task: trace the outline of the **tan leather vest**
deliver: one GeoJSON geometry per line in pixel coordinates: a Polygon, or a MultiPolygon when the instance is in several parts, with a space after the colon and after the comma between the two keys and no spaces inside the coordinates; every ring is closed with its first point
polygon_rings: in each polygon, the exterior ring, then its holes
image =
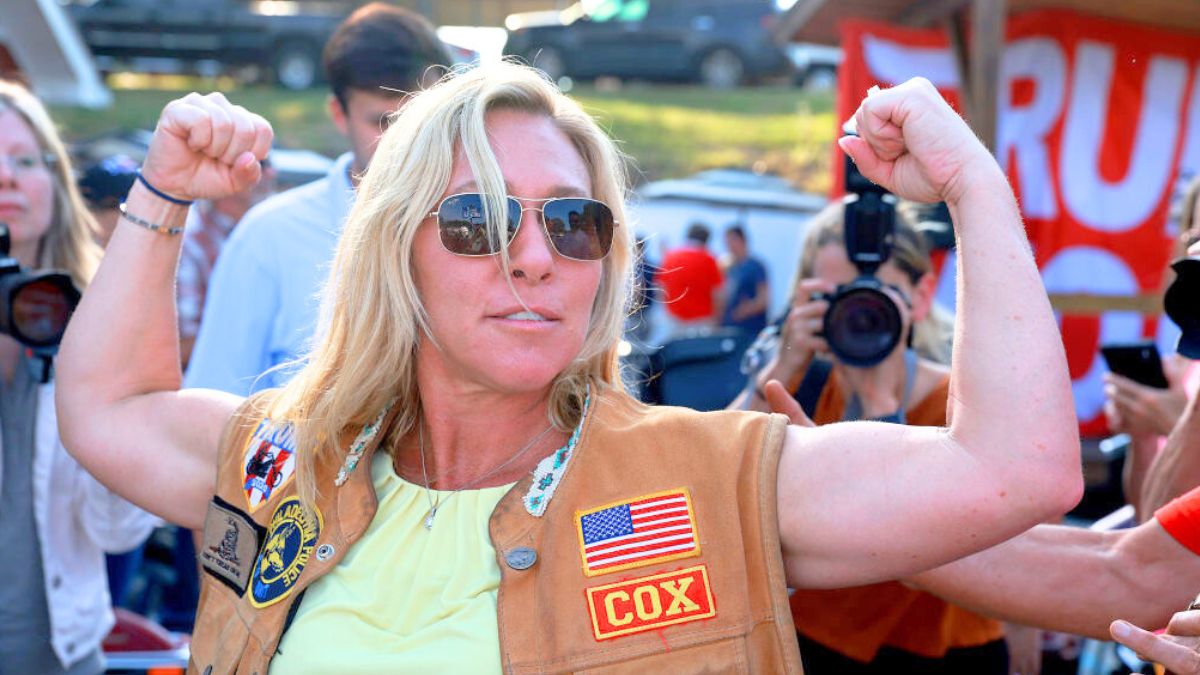
{"type": "MultiPolygon", "coordinates": [[[[532,516],[524,499],[535,477],[527,476],[502,498],[490,518],[490,533],[501,575],[497,606],[502,665],[505,673],[802,673],[788,602],[778,535],[776,472],[786,426],[784,417],[740,412],[698,413],[687,409],[645,406],[621,393],[594,394],[580,436],[542,516],[532,516]]],[[[204,572],[189,673],[264,675],[302,590],[335,566],[366,529],[377,508],[368,463],[382,432],[360,449],[363,456],[342,486],[334,486],[340,465],[318,467],[318,517],[305,517],[295,495],[289,430],[262,418],[270,394],[253,397],[235,415],[223,436],[216,497],[209,510],[200,555],[204,572]]],[[[379,423],[386,428],[395,412],[379,423]]]]}

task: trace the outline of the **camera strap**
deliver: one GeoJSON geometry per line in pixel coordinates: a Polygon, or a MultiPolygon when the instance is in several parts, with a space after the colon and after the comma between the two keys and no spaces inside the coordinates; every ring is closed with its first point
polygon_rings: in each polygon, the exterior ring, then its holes
{"type": "MultiPolygon", "coordinates": [[[[903,394],[897,411],[892,415],[887,416],[874,420],[900,424],[906,424],[906,411],[909,406],[911,396],[916,376],[918,361],[918,356],[912,349],[906,349],[904,353],[905,371],[905,381],[903,394]]],[[[844,421],[862,420],[863,411],[862,403],[858,395],[852,395],[845,408],[843,416],[844,421]]]]}
{"type": "Polygon", "coordinates": [[[832,362],[814,355],[795,393],[794,397],[809,418],[815,417],[817,404],[832,370],[832,362]]]}

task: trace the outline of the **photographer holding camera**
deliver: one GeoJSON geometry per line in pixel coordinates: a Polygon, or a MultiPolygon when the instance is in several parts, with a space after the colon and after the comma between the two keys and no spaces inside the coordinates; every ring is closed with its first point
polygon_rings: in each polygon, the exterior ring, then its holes
{"type": "Polygon", "coordinates": [[[0,247],[0,472],[0,538],[5,544],[4,583],[0,585],[0,663],[6,673],[100,673],[104,668],[99,644],[113,624],[102,553],[132,549],[148,535],[157,520],[105,489],[69,456],[58,438],[50,363],[70,313],[99,262],[99,250],[93,239],[95,224],[76,187],[66,152],[44,107],[27,89],[0,79],[0,247]]]}
{"type": "MultiPolygon", "coordinates": [[[[861,177],[848,162],[846,184],[851,195],[827,207],[809,222],[791,308],[780,329],[775,349],[736,406],[767,410],[763,386],[772,379],[782,382],[819,426],[846,420],[869,419],[921,426],[940,426],[946,423],[952,320],[932,302],[936,283],[926,243],[906,214],[897,210],[894,198],[861,177]]],[[[1008,674],[1008,656],[1001,624],[892,581],[865,586],[833,590],[797,590],[790,603],[806,671],[813,675],[829,673],[962,672],[1008,674]]]]}

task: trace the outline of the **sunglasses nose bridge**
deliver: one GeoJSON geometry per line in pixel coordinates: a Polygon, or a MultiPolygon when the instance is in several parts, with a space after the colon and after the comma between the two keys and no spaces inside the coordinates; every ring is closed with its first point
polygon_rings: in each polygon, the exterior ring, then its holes
{"type": "Polygon", "coordinates": [[[510,197],[510,210],[514,203],[519,210],[519,218],[517,222],[517,229],[511,234],[510,246],[515,243],[522,235],[523,231],[527,230],[537,233],[542,239],[541,243],[552,256],[556,249],[545,227],[545,218],[543,210],[544,204],[539,202],[528,206],[515,197],[510,197]],[[527,228],[524,222],[527,212],[533,212],[532,221],[527,228]]]}
{"type": "Polygon", "coordinates": [[[544,211],[545,203],[544,202],[529,206],[522,203],[519,200],[515,202],[520,206],[520,218],[518,222],[518,231],[519,231],[528,212],[533,212],[532,216],[533,220],[532,224],[533,228],[541,232],[546,241],[547,246],[554,250],[554,246],[547,229],[545,213],[544,211]]]}
{"type": "Polygon", "coordinates": [[[539,219],[542,222],[544,222],[544,204],[539,204],[532,206],[527,206],[518,202],[521,216],[521,220],[525,218],[525,213],[531,211],[535,213],[535,218],[539,219]]]}

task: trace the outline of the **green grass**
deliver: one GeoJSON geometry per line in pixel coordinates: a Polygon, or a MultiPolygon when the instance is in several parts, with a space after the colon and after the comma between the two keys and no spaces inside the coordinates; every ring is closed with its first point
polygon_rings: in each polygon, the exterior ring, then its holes
{"type": "MultiPolygon", "coordinates": [[[[823,191],[829,187],[830,146],[835,128],[832,93],[809,93],[786,87],[749,88],[730,91],[714,91],[697,87],[639,85],[616,88],[577,87],[570,93],[593,114],[634,160],[638,181],[680,177],[714,167],[740,167],[780,174],[804,190],[823,191]]],[[[324,90],[297,93],[266,87],[239,87],[231,80],[200,80],[177,78],[134,81],[139,88],[114,88],[114,106],[98,111],[59,107],[52,111],[68,140],[77,141],[118,129],[152,128],[163,105],[194,87],[202,90],[221,89],[235,102],[267,117],[274,125],[279,143],[286,147],[307,148],[332,156],[348,147],[327,118],[324,90]]]]}
{"type": "Polygon", "coordinates": [[[620,143],[623,150],[632,157],[646,180],[684,176],[705,169],[719,167],[740,167],[781,174],[803,189],[823,191],[829,188],[829,157],[835,127],[831,94],[811,94],[791,88],[769,87],[720,92],[694,87],[644,87],[610,92],[581,88],[572,93],[620,143]]]}

